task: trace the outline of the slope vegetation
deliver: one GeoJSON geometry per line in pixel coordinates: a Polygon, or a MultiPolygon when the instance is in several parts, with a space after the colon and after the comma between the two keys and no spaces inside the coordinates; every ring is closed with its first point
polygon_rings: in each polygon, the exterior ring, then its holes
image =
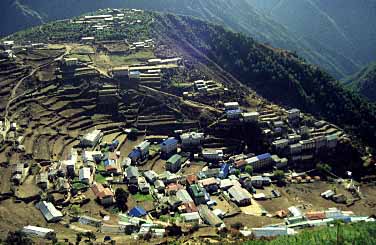
{"type": "Polygon", "coordinates": [[[359,93],[368,98],[371,102],[376,102],[376,63],[372,63],[372,64],[364,68],[359,72],[352,76],[345,79],[344,81],[347,87],[359,93]]]}
{"type": "Polygon", "coordinates": [[[357,244],[374,244],[376,241],[372,234],[376,231],[376,225],[371,222],[369,223],[361,223],[349,225],[341,225],[338,227],[328,227],[322,228],[312,231],[304,231],[297,235],[291,236],[281,237],[271,241],[249,241],[244,244],[251,245],[263,245],[270,244],[268,245],[281,244],[344,244],[349,244],[354,243],[355,240],[357,244]]]}
{"type": "MultiPolygon", "coordinates": [[[[363,60],[351,54],[357,51],[353,45],[349,45],[347,41],[337,38],[343,31],[338,32],[343,26],[332,29],[331,13],[326,14],[323,18],[315,8],[303,1],[286,6],[289,3],[295,1],[262,1],[261,5],[258,1],[248,0],[155,0],[151,1],[147,0],[83,0],[79,1],[71,0],[42,0],[38,1],[26,0],[13,0],[0,3],[0,7],[7,10],[7,14],[0,17],[1,23],[8,23],[6,27],[0,29],[0,35],[6,35],[12,32],[52,20],[63,19],[75,16],[102,8],[139,8],[193,16],[201,18],[219,24],[223,24],[235,31],[246,33],[260,42],[268,43],[273,46],[294,51],[312,63],[319,65],[338,78],[354,73],[362,64],[363,60]],[[275,14],[270,15],[270,8],[277,9],[275,14]],[[323,26],[331,27],[326,31],[322,30],[323,26]],[[278,9],[273,5],[281,2],[278,9]],[[13,22],[14,17],[18,19],[17,23],[13,22]],[[340,50],[336,49],[338,41],[340,50]],[[320,25],[312,25],[312,23],[320,23],[320,25]],[[17,8],[12,6],[24,6],[17,8]],[[295,16],[297,12],[300,16],[295,16]],[[292,17],[286,20],[288,16],[292,17]]],[[[368,57],[373,47],[369,45],[364,46],[364,42],[372,36],[368,35],[361,40],[368,57]]],[[[353,15],[354,19],[362,16],[362,9],[357,8],[357,12],[353,15]]],[[[346,8],[346,15],[352,9],[346,8]]],[[[339,23],[343,25],[347,23],[339,23]]]]}
{"type": "Polygon", "coordinates": [[[316,67],[306,63],[294,54],[258,43],[242,34],[234,33],[219,26],[208,24],[200,20],[187,17],[180,17],[172,15],[165,15],[160,17],[154,30],[161,30],[160,35],[170,36],[171,40],[181,43],[189,44],[225,70],[229,72],[236,78],[253,89],[265,98],[282,105],[290,107],[296,107],[344,127],[358,135],[374,146],[376,145],[376,130],[374,122],[376,121],[376,107],[343,88],[338,82],[326,73],[316,67]]]}

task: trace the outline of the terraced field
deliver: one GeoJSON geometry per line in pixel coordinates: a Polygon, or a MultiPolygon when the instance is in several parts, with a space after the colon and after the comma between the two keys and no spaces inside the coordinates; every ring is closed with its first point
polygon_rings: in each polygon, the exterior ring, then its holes
{"type": "Polygon", "coordinates": [[[98,90],[103,83],[117,83],[109,78],[99,76],[92,78],[81,77],[63,81],[58,79],[54,74],[55,69],[59,66],[59,62],[55,60],[58,55],[63,53],[61,49],[56,49],[49,53],[45,50],[33,52],[29,54],[22,54],[14,61],[1,60],[0,65],[3,68],[0,73],[0,112],[3,117],[8,106],[7,115],[10,122],[17,122],[18,126],[15,136],[23,136],[24,152],[18,152],[13,148],[13,141],[3,145],[0,151],[0,157],[6,165],[15,164],[27,159],[32,162],[55,161],[64,159],[68,157],[72,148],[79,143],[80,136],[94,129],[101,129],[105,135],[104,142],[110,142],[114,139],[119,139],[120,143],[119,150],[129,151],[130,147],[126,142],[127,136],[124,132],[125,128],[135,127],[141,130],[145,130],[145,134],[158,134],[169,133],[173,130],[193,127],[197,127],[197,122],[191,115],[197,114],[199,108],[192,108],[188,114],[182,113],[180,109],[181,101],[169,95],[156,95],[148,90],[134,89],[119,91],[121,99],[117,106],[118,110],[108,110],[104,113],[97,108],[98,96],[98,90]]]}

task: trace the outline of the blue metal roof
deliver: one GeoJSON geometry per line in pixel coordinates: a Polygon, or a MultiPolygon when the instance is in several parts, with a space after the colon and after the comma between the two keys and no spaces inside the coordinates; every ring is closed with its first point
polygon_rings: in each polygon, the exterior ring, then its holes
{"type": "Polygon", "coordinates": [[[219,179],[220,178],[226,178],[228,176],[230,168],[230,164],[226,163],[222,165],[220,169],[219,179]]]}
{"type": "Polygon", "coordinates": [[[227,110],[226,113],[229,114],[238,114],[242,112],[242,110],[241,109],[238,109],[234,110],[227,110]]]}
{"type": "Polygon", "coordinates": [[[128,212],[129,216],[134,217],[141,217],[146,215],[148,213],[141,207],[137,206],[133,208],[128,212]]]}
{"type": "Polygon", "coordinates": [[[162,142],[162,145],[171,145],[179,143],[178,142],[178,140],[172,137],[170,138],[169,138],[162,142]]]}
{"type": "Polygon", "coordinates": [[[141,152],[139,150],[135,149],[127,156],[132,159],[133,158],[140,158],[141,156],[141,152]]]}
{"type": "Polygon", "coordinates": [[[104,166],[106,166],[106,167],[110,165],[110,161],[108,159],[104,161],[104,166]]]}
{"type": "Polygon", "coordinates": [[[104,162],[104,166],[107,167],[113,165],[115,165],[115,160],[105,160],[104,162]]]}
{"type": "Polygon", "coordinates": [[[269,153],[264,153],[266,154],[259,155],[257,156],[258,160],[264,160],[270,158],[271,158],[271,154],[269,153]]]}

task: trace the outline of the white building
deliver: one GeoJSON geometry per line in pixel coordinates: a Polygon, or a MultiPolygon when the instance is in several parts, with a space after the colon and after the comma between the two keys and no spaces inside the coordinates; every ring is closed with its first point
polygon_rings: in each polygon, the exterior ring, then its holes
{"type": "Polygon", "coordinates": [[[315,142],[316,149],[319,149],[323,147],[326,147],[327,144],[327,140],[325,136],[319,136],[314,138],[315,142]]]}
{"type": "Polygon", "coordinates": [[[70,67],[72,66],[76,66],[78,63],[78,58],[64,58],[62,61],[62,63],[66,66],[70,67]]]}
{"type": "Polygon", "coordinates": [[[103,20],[107,18],[111,18],[114,16],[110,15],[91,15],[89,16],[85,16],[84,19],[87,20],[103,20]]]}
{"type": "Polygon", "coordinates": [[[264,154],[249,158],[245,160],[247,164],[252,166],[254,170],[262,169],[263,168],[270,167],[272,164],[273,163],[271,154],[267,153],[264,154]]]}
{"type": "Polygon", "coordinates": [[[299,143],[291,145],[290,146],[290,154],[292,155],[301,153],[302,149],[302,145],[299,143]]]}
{"type": "Polygon", "coordinates": [[[96,162],[96,160],[101,158],[103,155],[101,151],[84,151],[83,154],[83,161],[86,162],[96,162]]]}
{"type": "Polygon", "coordinates": [[[251,204],[252,196],[247,190],[237,185],[235,185],[229,189],[228,188],[228,192],[233,199],[237,205],[243,206],[251,204]]]}
{"type": "Polygon", "coordinates": [[[123,66],[121,67],[116,67],[112,69],[112,73],[113,77],[127,77],[129,74],[129,67],[127,66],[123,66]]]}
{"type": "Polygon", "coordinates": [[[335,134],[331,135],[326,136],[327,143],[327,147],[330,148],[335,148],[337,145],[338,140],[338,136],[335,134]]]}
{"type": "Polygon", "coordinates": [[[63,218],[63,214],[58,210],[55,207],[52,203],[44,201],[41,201],[35,206],[39,209],[46,220],[48,222],[56,222],[62,219],[63,218]]]}
{"type": "Polygon", "coordinates": [[[301,144],[302,148],[302,150],[308,150],[315,149],[316,145],[316,143],[314,139],[309,139],[307,140],[303,140],[299,142],[301,144]]]}
{"type": "Polygon", "coordinates": [[[143,142],[139,144],[139,145],[135,148],[139,150],[141,154],[141,158],[144,159],[148,157],[149,155],[150,142],[148,141],[143,141],[143,142]]]}
{"type": "Polygon", "coordinates": [[[277,140],[273,142],[272,143],[273,147],[277,150],[283,149],[288,146],[289,142],[289,140],[285,139],[279,139],[281,140],[277,140]]]}
{"type": "Polygon", "coordinates": [[[40,227],[28,225],[28,226],[23,227],[22,231],[27,234],[30,235],[35,235],[41,237],[45,237],[48,233],[55,232],[53,231],[55,230],[51,229],[40,227]]]}
{"type": "Polygon", "coordinates": [[[238,102],[226,102],[228,103],[224,103],[225,110],[238,110],[240,107],[238,102]]]}
{"type": "Polygon", "coordinates": [[[252,233],[256,238],[267,237],[274,237],[284,235],[294,235],[295,233],[294,229],[289,228],[285,227],[265,227],[261,228],[252,228],[252,233]]]}
{"type": "Polygon", "coordinates": [[[79,170],[79,181],[87,184],[91,184],[92,180],[91,173],[91,169],[88,167],[84,167],[79,170]]]}
{"type": "Polygon", "coordinates": [[[244,122],[257,122],[259,117],[259,113],[255,111],[256,112],[246,112],[242,113],[242,116],[244,120],[244,122]]]}
{"type": "Polygon", "coordinates": [[[223,150],[211,149],[204,149],[202,152],[203,158],[210,161],[218,161],[223,159],[224,153],[223,155],[223,150]]]}
{"type": "Polygon", "coordinates": [[[92,147],[93,147],[99,143],[103,137],[103,133],[99,130],[96,129],[84,135],[82,139],[81,138],[81,143],[83,146],[92,147]]]}
{"type": "Polygon", "coordinates": [[[297,134],[289,134],[288,136],[289,144],[293,144],[297,143],[301,140],[301,136],[297,134]]]}
{"type": "Polygon", "coordinates": [[[182,142],[182,146],[184,147],[188,147],[195,146],[193,147],[200,146],[202,142],[204,139],[204,134],[202,133],[191,132],[189,133],[185,133],[180,136],[182,142]]]}
{"type": "Polygon", "coordinates": [[[303,216],[303,214],[300,209],[294,206],[292,206],[288,208],[288,210],[292,215],[294,217],[299,217],[303,216]]]}
{"type": "Polygon", "coordinates": [[[201,223],[201,218],[198,212],[194,212],[190,213],[182,213],[181,216],[185,222],[190,223],[199,223],[197,224],[201,223]]]}
{"type": "Polygon", "coordinates": [[[298,109],[292,109],[288,111],[287,112],[289,121],[292,121],[300,118],[300,110],[298,109]]]}
{"type": "Polygon", "coordinates": [[[138,186],[139,190],[141,193],[148,194],[150,190],[150,184],[146,181],[145,177],[138,177],[138,186]]]}
{"type": "Polygon", "coordinates": [[[76,149],[71,149],[71,153],[68,159],[66,160],[61,161],[61,168],[66,174],[70,176],[74,176],[75,174],[75,168],[78,158],[78,154],[76,149]]]}

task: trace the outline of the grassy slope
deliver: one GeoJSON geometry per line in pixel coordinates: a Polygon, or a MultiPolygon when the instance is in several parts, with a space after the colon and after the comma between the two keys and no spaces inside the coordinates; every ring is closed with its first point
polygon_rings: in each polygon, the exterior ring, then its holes
{"type": "Polygon", "coordinates": [[[372,244],[376,244],[376,238],[374,235],[376,231],[376,223],[356,223],[354,224],[344,225],[340,225],[338,230],[336,226],[334,227],[329,227],[321,228],[314,230],[306,230],[295,236],[281,237],[271,241],[249,241],[244,244],[251,245],[262,245],[266,244],[271,245],[277,245],[312,244],[361,244],[365,245],[372,244]],[[336,235],[339,230],[338,236],[336,235]]]}

